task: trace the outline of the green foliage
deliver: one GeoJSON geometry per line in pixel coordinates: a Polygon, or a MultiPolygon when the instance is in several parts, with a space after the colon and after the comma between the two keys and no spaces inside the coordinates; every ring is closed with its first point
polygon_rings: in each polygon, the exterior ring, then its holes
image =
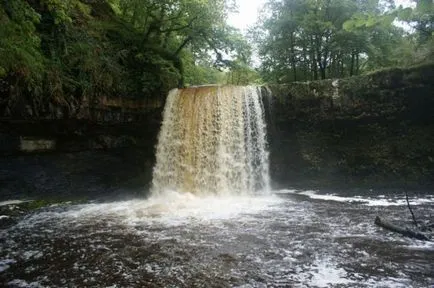
{"type": "Polygon", "coordinates": [[[431,0],[421,0],[416,2],[416,7],[410,11],[410,9],[400,9],[401,14],[398,14],[400,19],[407,22],[410,25],[416,30],[417,39],[422,49],[430,48],[430,52],[426,56],[431,58],[434,54],[433,42],[434,38],[434,2],[431,0]],[[422,46],[425,45],[425,47],[422,46]]]}
{"type": "Polygon", "coordinates": [[[184,65],[185,81],[186,86],[193,86],[207,84],[225,84],[225,73],[212,66],[211,60],[202,60],[200,61],[196,60],[193,54],[186,51],[182,56],[184,61],[184,65]]]}
{"type": "Polygon", "coordinates": [[[146,94],[152,93],[156,91],[167,91],[172,88],[176,87],[178,84],[177,80],[180,76],[180,72],[168,61],[157,54],[144,54],[136,59],[145,65],[150,66],[150,69],[146,69],[143,73],[141,77],[142,83],[142,91],[146,94]]]}
{"type": "Polygon", "coordinates": [[[169,89],[186,84],[192,85],[223,82],[224,74],[217,69],[229,69],[234,59],[248,61],[251,54],[247,43],[236,31],[225,24],[227,13],[232,5],[232,1],[174,0],[104,0],[98,1],[76,0],[5,0],[0,3],[0,90],[2,94],[0,101],[0,116],[23,116],[30,106],[40,116],[52,113],[53,107],[62,107],[63,117],[71,117],[84,102],[97,103],[103,97],[117,96],[126,97],[164,97],[169,89]]]}
{"type": "Polygon", "coordinates": [[[345,77],[367,72],[381,68],[395,66],[403,66],[422,63],[433,57],[433,27],[434,23],[433,2],[429,0],[418,1],[414,9],[410,8],[394,7],[393,1],[389,1],[313,0],[269,0],[266,5],[263,14],[262,20],[250,35],[257,44],[262,63],[261,68],[261,76],[268,82],[284,83],[291,81],[309,80],[345,77]],[[415,32],[411,33],[394,25],[394,20],[406,21],[408,25],[414,28],[415,32]]]}
{"type": "Polygon", "coordinates": [[[0,6],[0,23],[1,27],[0,48],[0,59],[3,59],[0,63],[0,77],[3,77],[12,72],[16,73],[28,80],[33,76],[41,72],[43,68],[43,58],[40,52],[40,38],[36,31],[35,25],[39,24],[40,16],[28,5],[26,1],[18,0],[9,2],[8,6],[0,6]]]}
{"type": "Polygon", "coordinates": [[[165,0],[156,2],[148,0],[114,0],[113,4],[120,12],[120,16],[127,22],[141,33],[141,39],[142,43],[147,44],[151,43],[159,51],[166,54],[170,54],[174,57],[179,57],[182,51],[187,50],[194,55],[206,59],[209,51],[213,51],[217,56],[215,65],[226,64],[222,56],[224,52],[227,55],[231,51],[237,49],[235,31],[231,29],[225,23],[225,19],[228,11],[226,1],[222,0],[214,1],[192,0],[165,0]]]}
{"type": "Polygon", "coordinates": [[[263,84],[260,76],[258,72],[245,63],[241,61],[235,61],[232,66],[230,71],[226,73],[227,80],[226,81],[227,84],[238,85],[258,84],[257,85],[263,84]]]}
{"type": "Polygon", "coordinates": [[[54,24],[57,25],[64,23],[70,23],[72,22],[72,18],[70,17],[69,13],[72,7],[79,2],[75,0],[40,0],[42,6],[43,4],[50,13],[54,19],[54,24]]]}

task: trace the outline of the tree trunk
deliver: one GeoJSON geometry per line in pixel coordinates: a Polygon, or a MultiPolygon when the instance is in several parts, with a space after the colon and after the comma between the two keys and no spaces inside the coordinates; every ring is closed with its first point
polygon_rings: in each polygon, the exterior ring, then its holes
{"type": "Polygon", "coordinates": [[[357,50],[356,55],[356,75],[359,75],[360,68],[359,63],[359,53],[357,50]]]}
{"type": "Polygon", "coordinates": [[[311,35],[311,68],[313,75],[313,80],[318,80],[318,73],[317,64],[317,60],[315,56],[315,45],[313,37],[311,35]]]}
{"type": "Polygon", "coordinates": [[[322,62],[319,62],[321,77],[322,80],[326,79],[326,67],[325,67],[320,63],[322,62]]]}
{"type": "Polygon", "coordinates": [[[297,66],[295,54],[295,50],[294,45],[295,47],[294,38],[294,32],[291,32],[291,59],[293,72],[294,82],[297,81],[297,66]]]}
{"type": "MultiPolygon", "coordinates": [[[[317,64],[316,64],[319,68],[321,76],[321,79],[325,79],[325,67],[323,67],[322,63],[321,46],[321,41],[320,36],[316,35],[315,38],[315,51],[317,64]]],[[[315,80],[317,80],[316,78],[315,80]]]]}
{"type": "Polygon", "coordinates": [[[340,68],[341,78],[345,77],[344,63],[344,59],[342,58],[340,62],[340,68]]]}
{"type": "Polygon", "coordinates": [[[393,224],[383,220],[378,216],[375,219],[375,224],[387,230],[398,233],[402,235],[410,238],[414,238],[420,240],[430,241],[429,237],[426,235],[420,232],[411,230],[407,228],[402,228],[393,224]]]}
{"type": "Polygon", "coordinates": [[[355,59],[355,55],[354,51],[352,51],[351,56],[350,71],[350,77],[354,75],[354,69],[355,59]]]}
{"type": "Polygon", "coordinates": [[[322,65],[322,75],[321,75],[323,80],[326,79],[327,75],[327,71],[328,65],[329,52],[328,45],[329,38],[327,35],[326,41],[324,46],[324,50],[322,62],[321,67],[322,65]]]}
{"type": "Polygon", "coordinates": [[[303,75],[305,82],[308,78],[308,74],[307,74],[309,70],[309,66],[308,57],[306,50],[305,44],[303,44],[302,52],[303,54],[303,60],[304,68],[303,75]]]}

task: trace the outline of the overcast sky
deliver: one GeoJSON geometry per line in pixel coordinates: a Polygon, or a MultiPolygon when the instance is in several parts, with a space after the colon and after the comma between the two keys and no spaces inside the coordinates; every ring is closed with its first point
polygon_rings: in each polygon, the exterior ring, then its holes
{"type": "MultiPolygon", "coordinates": [[[[239,13],[233,14],[229,16],[228,23],[231,25],[240,29],[245,32],[249,26],[253,25],[256,21],[258,16],[258,10],[262,7],[266,0],[236,0],[238,4],[239,9],[239,13]]],[[[409,6],[410,0],[397,0],[394,2],[398,5],[402,5],[405,7],[409,6]]]]}

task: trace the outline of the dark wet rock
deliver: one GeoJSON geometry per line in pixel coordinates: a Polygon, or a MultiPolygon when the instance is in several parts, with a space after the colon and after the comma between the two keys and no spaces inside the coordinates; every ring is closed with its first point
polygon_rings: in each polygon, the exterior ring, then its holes
{"type": "Polygon", "coordinates": [[[271,86],[272,96],[265,97],[269,120],[271,176],[276,186],[285,187],[375,187],[401,187],[405,185],[416,187],[434,187],[434,152],[432,144],[434,139],[434,64],[405,69],[392,69],[346,79],[310,82],[271,86]]]}
{"type": "Polygon", "coordinates": [[[104,151],[87,151],[71,153],[54,153],[19,155],[13,155],[0,158],[0,194],[3,199],[19,199],[44,200],[41,202],[28,203],[29,206],[51,204],[72,200],[76,201],[99,198],[138,196],[145,196],[148,190],[152,175],[153,158],[148,151],[130,148],[104,151]]]}

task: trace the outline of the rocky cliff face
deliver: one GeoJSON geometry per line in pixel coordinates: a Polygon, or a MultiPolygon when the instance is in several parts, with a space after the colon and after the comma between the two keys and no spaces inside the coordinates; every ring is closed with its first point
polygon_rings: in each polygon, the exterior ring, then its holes
{"type": "Polygon", "coordinates": [[[268,97],[271,162],[272,178],[276,186],[322,186],[326,185],[377,186],[428,185],[434,185],[434,81],[434,64],[416,68],[387,70],[368,75],[338,80],[330,80],[305,83],[294,83],[282,86],[271,86],[272,97],[268,97]]]}
{"type": "Polygon", "coordinates": [[[62,151],[67,152],[99,149],[122,148],[134,146],[141,147],[154,147],[161,121],[161,115],[164,104],[163,99],[145,100],[101,97],[96,102],[84,101],[79,106],[67,107],[60,105],[42,113],[32,106],[26,106],[23,113],[16,113],[0,119],[0,154],[15,154],[21,152],[62,151]]]}
{"type": "Polygon", "coordinates": [[[147,101],[128,99],[102,97],[96,102],[67,108],[74,113],[64,114],[65,106],[54,107],[47,113],[41,113],[28,105],[25,115],[14,115],[0,118],[0,199],[23,198],[37,199],[42,198],[88,198],[132,194],[146,194],[152,178],[152,170],[155,160],[155,147],[162,119],[163,100],[147,101]]]}

